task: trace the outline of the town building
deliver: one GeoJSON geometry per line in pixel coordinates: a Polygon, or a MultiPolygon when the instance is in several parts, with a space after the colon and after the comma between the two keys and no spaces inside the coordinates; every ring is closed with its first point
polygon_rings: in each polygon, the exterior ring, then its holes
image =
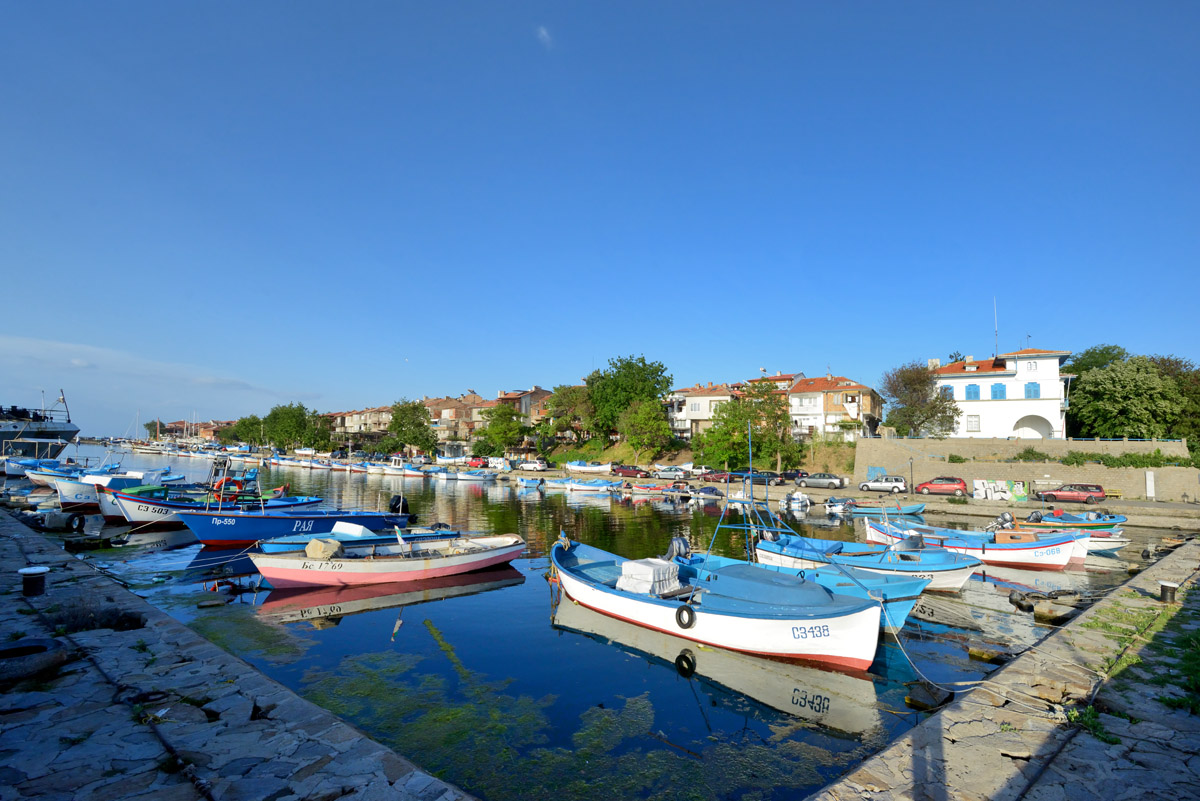
{"type": "Polygon", "coordinates": [[[931,359],[929,364],[935,375],[938,389],[951,397],[962,411],[955,430],[950,436],[972,438],[1064,438],[1070,375],[1060,373],[1061,364],[1070,356],[1070,351],[1042,350],[1029,348],[978,361],[970,357],[943,366],[938,359],[931,359]]]}

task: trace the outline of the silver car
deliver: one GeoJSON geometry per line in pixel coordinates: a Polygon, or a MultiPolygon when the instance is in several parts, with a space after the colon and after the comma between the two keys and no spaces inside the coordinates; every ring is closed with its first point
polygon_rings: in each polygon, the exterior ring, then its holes
{"type": "Polygon", "coordinates": [[[846,479],[829,473],[816,473],[797,479],[797,485],[801,487],[813,487],[831,489],[837,489],[846,486],[846,479]]]}
{"type": "Polygon", "coordinates": [[[885,475],[874,478],[864,482],[859,485],[860,490],[865,491],[872,491],[889,492],[895,494],[908,491],[906,480],[900,476],[889,476],[885,475]]]}

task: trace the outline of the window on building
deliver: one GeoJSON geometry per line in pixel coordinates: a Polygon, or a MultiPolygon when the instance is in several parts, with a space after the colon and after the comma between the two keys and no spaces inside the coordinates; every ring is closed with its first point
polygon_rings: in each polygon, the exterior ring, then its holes
{"type": "Polygon", "coordinates": [[[942,395],[947,398],[952,399],[954,398],[953,388],[950,386],[941,386],[940,389],[942,395]]]}
{"type": "Polygon", "coordinates": [[[1025,384],[1025,399],[1036,399],[1040,398],[1040,385],[1036,382],[1029,382],[1025,384]]]}
{"type": "Polygon", "coordinates": [[[966,415],[966,432],[980,432],[980,415],[966,415]]]}
{"type": "Polygon", "coordinates": [[[1026,367],[1027,371],[1037,371],[1037,361],[1030,361],[1026,363],[1026,367]]]}
{"type": "Polygon", "coordinates": [[[700,402],[692,402],[689,406],[689,411],[696,412],[700,411],[700,402]]]}
{"type": "Polygon", "coordinates": [[[968,384],[965,389],[965,400],[980,400],[980,386],[976,384],[968,384]]]}
{"type": "Polygon", "coordinates": [[[1001,383],[991,384],[991,399],[998,400],[1006,399],[1006,388],[1004,384],[1001,383]]]}

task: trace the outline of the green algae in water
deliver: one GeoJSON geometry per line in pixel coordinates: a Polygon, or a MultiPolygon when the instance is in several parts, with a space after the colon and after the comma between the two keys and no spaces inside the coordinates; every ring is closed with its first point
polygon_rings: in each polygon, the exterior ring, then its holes
{"type": "Polygon", "coordinates": [[[201,636],[232,654],[242,657],[260,657],[276,663],[294,662],[304,656],[310,643],[282,628],[264,623],[249,614],[226,613],[218,609],[216,614],[203,615],[187,622],[188,626],[201,636]]]}
{"type": "Polygon", "coordinates": [[[867,755],[861,747],[838,755],[803,742],[709,738],[697,752],[694,745],[673,745],[667,735],[654,731],[655,711],[648,693],[624,700],[619,708],[591,707],[580,715],[579,727],[571,736],[572,747],[546,747],[549,725],[545,712],[555,701],[554,697],[534,698],[505,694],[509,680],[489,680],[464,665],[435,627],[427,627],[451,665],[460,684],[458,697],[451,698],[446,677],[420,672],[425,657],[388,651],[348,656],[332,671],[311,671],[302,678],[306,698],[362,727],[373,736],[435,774],[491,801],[516,801],[545,798],[560,801],[590,801],[597,798],[647,798],[688,801],[740,798],[750,801],[808,794],[836,773],[867,755]]]}

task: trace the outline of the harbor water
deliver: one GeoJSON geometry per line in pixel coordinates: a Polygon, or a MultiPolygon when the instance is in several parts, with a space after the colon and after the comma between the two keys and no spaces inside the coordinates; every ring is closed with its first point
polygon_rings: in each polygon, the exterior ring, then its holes
{"type": "MultiPolygon", "coordinates": [[[[721,508],[518,489],[513,482],[474,484],[277,468],[261,471],[264,487],[290,483],[292,493],[322,495],[328,508],[385,509],[393,495],[403,494],[421,523],[524,536],[529,550],[510,567],[411,585],[280,591],[263,587],[244,551],[204,551],[184,533],[132,534],[128,545],[80,554],[195,630],[433,773],[488,801],[527,799],[801,799],[841,775],[928,714],[920,708],[931,687],[965,690],[997,667],[980,656],[1002,659],[1032,646],[1050,630],[1009,600],[1013,594],[1068,592],[1085,599],[1122,583],[1162,532],[1125,529],[1133,542],[1117,556],[1091,555],[1083,568],[1059,572],[986,569],[957,594],[924,595],[900,634],[882,639],[875,663],[865,672],[845,673],[722,652],[596,614],[565,599],[548,579],[548,550],[559,533],[632,559],[662,554],[672,536],[684,536],[701,551],[711,542],[721,508]]],[[[831,539],[863,540],[861,525],[817,516],[789,519],[797,531],[831,539]]],[[[204,478],[210,463],[199,459],[171,459],[169,463],[192,478],[204,478]]],[[[744,541],[725,537],[712,544],[716,553],[744,557],[744,541]]],[[[165,456],[126,456],[126,466],[162,466],[165,456]]],[[[978,524],[979,518],[927,518],[937,525],[978,524]]]]}

